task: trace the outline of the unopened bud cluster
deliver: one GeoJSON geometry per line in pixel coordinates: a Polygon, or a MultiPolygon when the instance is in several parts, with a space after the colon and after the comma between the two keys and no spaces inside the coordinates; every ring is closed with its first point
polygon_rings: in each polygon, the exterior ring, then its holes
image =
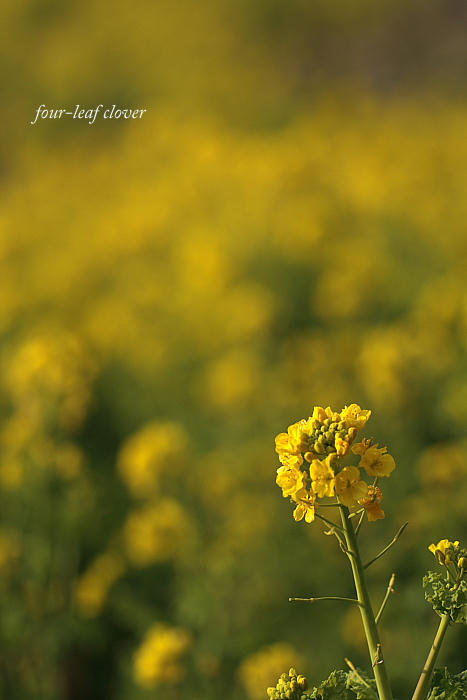
{"type": "Polygon", "coordinates": [[[305,693],[308,687],[308,683],[306,677],[302,675],[298,675],[295,669],[291,668],[288,674],[284,673],[281,675],[275,687],[271,687],[267,688],[267,695],[270,700],[309,700],[309,695],[305,693]]]}

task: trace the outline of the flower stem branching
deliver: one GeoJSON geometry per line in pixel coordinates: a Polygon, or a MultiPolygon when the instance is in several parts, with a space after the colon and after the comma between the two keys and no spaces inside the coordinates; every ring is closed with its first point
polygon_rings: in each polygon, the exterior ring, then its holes
{"type": "Polygon", "coordinates": [[[397,541],[409,523],[407,521],[398,531],[391,542],[372,559],[368,562],[363,565],[363,568],[366,569],[370,566],[387,552],[397,541]]]}
{"type": "Polygon", "coordinates": [[[375,618],[375,622],[378,624],[384,610],[388,601],[390,594],[396,592],[394,588],[395,578],[395,574],[393,573],[389,581],[386,593],[379,610],[375,618]]]}
{"type": "Polygon", "coordinates": [[[293,597],[289,598],[289,602],[294,602],[298,601],[305,602],[309,602],[313,603],[318,601],[331,600],[336,600],[350,602],[355,603],[360,606],[361,602],[358,599],[338,596],[326,596],[322,597],[309,597],[311,598],[293,597]]]}

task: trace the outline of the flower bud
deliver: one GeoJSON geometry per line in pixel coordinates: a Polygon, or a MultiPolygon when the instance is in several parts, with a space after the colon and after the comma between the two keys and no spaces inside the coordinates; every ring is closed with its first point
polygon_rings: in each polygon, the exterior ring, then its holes
{"type": "Polygon", "coordinates": [[[441,551],[441,550],[437,549],[435,551],[435,556],[439,564],[444,565],[446,560],[445,554],[441,551]]]}

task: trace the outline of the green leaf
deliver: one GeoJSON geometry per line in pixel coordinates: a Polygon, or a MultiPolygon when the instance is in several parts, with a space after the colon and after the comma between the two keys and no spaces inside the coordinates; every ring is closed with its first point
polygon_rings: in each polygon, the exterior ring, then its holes
{"type": "Polygon", "coordinates": [[[352,671],[348,673],[348,678],[347,683],[349,688],[353,690],[356,696],[357,700],[378,700],[378,694],[376,688],[376,683],[374,679],[368,677],[361,670],[356,671],[352,671]]]}
{"type": "Polygon", "coordinates": [[[457,623],[467,623],[467,582],[463,579],[454,585],[440,573],[430,571],[423,577],[423,585],[425,589],[425,598],[433,607],[433,609],[441,615],[448,614],[452,622],[457,623]]]}
{"type": "Polygon", "coordinates": [[[328,679],[325,680],[318,688],[314,688],[310,696],[315,700],[378,700],[378,696],[376,691],[375,681],[366,677],[365,673],[358,671],[347,672],[340,670],[332,672],[328,679]]]}
{"type": "Polygon", "coordinates": [[[323,700],[355,700],[355,695],[347,686],[347,673],[341,670],[337,670],[332,672],[328,679],[323,682],[316,691],[316,695],[312,696],[318,700],[320,698],[323,700]]]}
{"type": "Polygon", "coordinates": [[[467,699],[467,670],[464,671],[452,677],[446,667],[443,669],[437,669],[434,671],[430,694],[427,700],[463,700],[467,699]]]}

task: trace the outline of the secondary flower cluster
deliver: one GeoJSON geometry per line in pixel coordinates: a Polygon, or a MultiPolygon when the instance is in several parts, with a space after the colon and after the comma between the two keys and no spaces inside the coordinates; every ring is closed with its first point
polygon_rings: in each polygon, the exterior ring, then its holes
{"type": "Polygon", "coordinates": [[[431,544],[428,549],[432,552],[440,564],[447,567],[451,565],[454,566],[458,573],[462,576],[467,569],[467,551],[459,546],[459,541],[452,542],[447,539],[444,539],[439,541],[437,545],[431,544]]]}
{"type": "Polygon", "coordinates": [[[444,569],[444,573],[430,571],[424,576],[423,583],[425,589],[425,598],[439,615],[449,615],[450,622],[467,624],[467,582],[466,578],[467,568],[467,550],[459,545],[459,541],[450,542],[447,538],[439,541],[437,545],[433,544],[428,547],[438,562],[444,569]]]}
{"type": "Polygon", "coordinates": [[[283,673],[280,677],[276,686],[267,688],[267,695],[270,700],[308,700],[309,695],[303,693],[308,687],[308,683],[306,677],[302,675],[297,675],[295,668],[290,668],[289,673],[283,673]]]}
{"type": "Polygon", "coordinates": [[[354,442],[359,431],[364,428],[371,414],[371,410],[363,410],[355,403],[336,413],[329,406],[325,409],[315,405],[312,416],[289,426],[287,433],[280,433],[276,438],[276,448],[281,464],[277,472],[276,482],[282,489],[283,497],[290,497],[295,507],[293,515],[296,522],[304,519],[309,523],[314,520],[319,498],[337,498],[338,502],[353,510],[365,509],[370,521],[386,517],[380,506],[382,493],[376,482],[377,478],[389,476],[395,468],[394,460],[385,447],[381,448],[370,439],[354,442]],[[342,459],[348,455],[350,450],[360,457],[359,466],[342,466],[342,459]],[[369,485],[361,477],[361,468],[370,476],[375,477],[375,482],[369,485]]]}

